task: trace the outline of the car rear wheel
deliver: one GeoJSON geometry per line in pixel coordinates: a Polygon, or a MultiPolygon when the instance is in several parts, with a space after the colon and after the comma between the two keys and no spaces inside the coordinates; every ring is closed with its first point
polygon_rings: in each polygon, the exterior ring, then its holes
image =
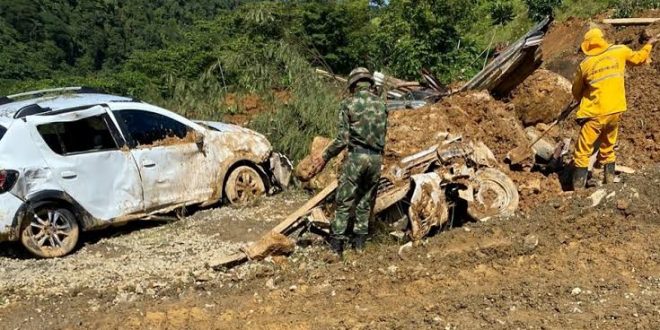
{"type": "Polygon", "coordinates": [[[261,175],[253,168],[249,166],[239,166],[232,170],[227,179],[225,185],[225,196],[229,203],[233,205],[239,205],[247,203],[266,193],[266,185],[261,175]]]}
{"type": "Polygon", "coordinates": [[[48,203],[37,207],[32,212],[28,213],[21,235],[21,242],[26,249],[38,257],[47,258],[54,258],[64,256],[68,254],[74,249],[78,242],[79,234],[79,226],[73,213],[68,210],[57,205],[48,203]]]}

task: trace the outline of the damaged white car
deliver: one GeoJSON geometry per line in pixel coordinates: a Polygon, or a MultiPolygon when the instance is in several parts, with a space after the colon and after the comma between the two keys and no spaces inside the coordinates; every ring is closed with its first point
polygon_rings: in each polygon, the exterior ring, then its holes
{"type": "Polygon", "coordinates": [[[223,201],[230,203],[243,203],[258,195],[275,192],[287,186],[291,171],[291,164],[284,156],[272,152],[272,147],[265,137],[251,130],[221,123],[192,121],[164,109],[134,99],[100,93],[87,88],[72,87],[19,94],[0,98],[0,240],[20,241],[27,250],[40,257],[59,257],[68,254],[76,247],[80,233],[138,219],[147,219],[191,205],[207,206],[223,201]]]}

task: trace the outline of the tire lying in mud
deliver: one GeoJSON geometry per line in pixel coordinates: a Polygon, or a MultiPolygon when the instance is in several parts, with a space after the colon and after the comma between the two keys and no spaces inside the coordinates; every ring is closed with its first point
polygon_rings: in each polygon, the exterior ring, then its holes
{"type": "Polygon", "coordinates": [[[482,221],[486,221],[492,218],[499,217],[508,217],[513,215],[518,208],[519,198],[517,187],[513,181],[505,174],[497,169],[487,168],[478,171],[473,181],[474,191],[474,201],[470,202],[468,206],[468,214],[475,219],[482,221]]]}
{"type": "Polygon", "coordinates": [[[243,205],[266,193],[266,185],[262,177],[257,170],[249,166],[239,166],[232,170],[232,171],[227,178],[225,185],[225,195],[228,202],[233,205],[243,205]]]}
{"type": "Polygon", "coordinates": [[[79,235],[79,226],[77,220],[72,212],[53,203],[45,203],[35,207],[32,212],[29,212],[24,222],[21,234],[21,243],[28,251],[37,256],[43,258],[53,258],[62,257],[70,253],[77,246],[79,235]]]}

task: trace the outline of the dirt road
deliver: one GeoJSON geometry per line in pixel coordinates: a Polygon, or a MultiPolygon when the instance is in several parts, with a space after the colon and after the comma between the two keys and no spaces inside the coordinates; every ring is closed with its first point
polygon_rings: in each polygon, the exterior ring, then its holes
{"type": "Polygon", "coordinates": [[[325,248],[317,245],[297,251],[291,258],[252,263],[227,272],[212,272],[205,267],[208,258],[231,251],[275,224],[276,219],[304,202],[305,195],[289,194],[274,196],[244,210],[225,208],[200,212],[183,221],[131,231],[126,229],[101,233],[73,256],[59,260],[34,260],[9,252],[0,256],[0,324],[7,329],[193,329],[282,328],[305,329],[397,329],[420,328],[473,329],[555,328],[656,329],[660,315],[660,203],[656,197],[659,193],[660,167],[626,178],[624,183],[603,187],[605,196],[599,205],[591,208],[594,188],[578,195],[568,193],[538,207],[534,212],[506,220],[470,224],[432,237],[421,247],[399,253],[399,245],[388,241],[371,244],[364,255],[348,254],[344,263],[324,263],[325,248]]]}

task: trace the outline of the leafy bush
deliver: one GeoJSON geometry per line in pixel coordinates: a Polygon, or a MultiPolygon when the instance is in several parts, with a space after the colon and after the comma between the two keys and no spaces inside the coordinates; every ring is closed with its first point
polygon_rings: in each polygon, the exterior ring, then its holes
{"type": "Polygon", "coordinates": [[[528,14],[530,18],[536,21],[542,20],[545,16],[549,16],[553,15],[554,9],[558,7],[562,4],[562,0],[524,0],[529,9],[528,14]]]}
{"type": "Polygon", "coordinates": [[[660,0],[620,0],[616,5],[614,15],[615,18],[633,17],[635,13],[641,10],[650,9],[656,9],[660,8],[660,0]]]}

